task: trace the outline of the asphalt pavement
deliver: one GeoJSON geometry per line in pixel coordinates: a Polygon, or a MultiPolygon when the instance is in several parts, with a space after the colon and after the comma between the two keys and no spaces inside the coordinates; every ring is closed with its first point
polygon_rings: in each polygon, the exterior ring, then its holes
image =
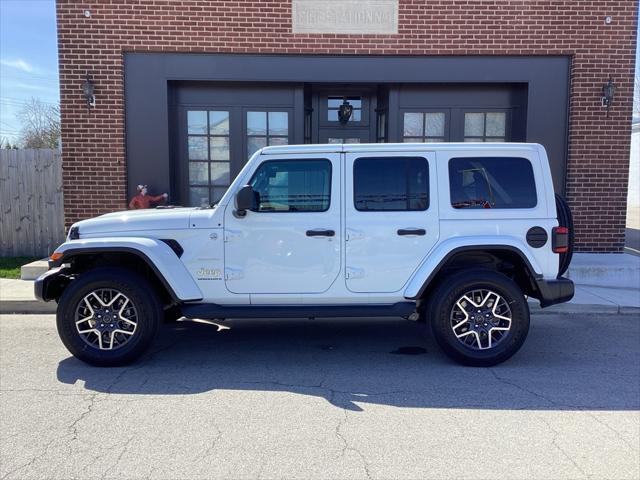
{"type": "Polygon", "coordinates": [[[236,320],[221,324],[181,322],[165,327],[147,356],[132,366],[112,369],[90,367],[69,356],[57,337],[53,315],[0,315],[0,478],[115,479],[295,478],[404,479],[450,478],[569,479],[587,478],[636,479],[640,477],[640,318],[636,315],[535,315],[525,347],[507,363],[490,369],[465,368],[452,363],[440,353],[421,325],[399,319],[267,320],[236,320]]]}

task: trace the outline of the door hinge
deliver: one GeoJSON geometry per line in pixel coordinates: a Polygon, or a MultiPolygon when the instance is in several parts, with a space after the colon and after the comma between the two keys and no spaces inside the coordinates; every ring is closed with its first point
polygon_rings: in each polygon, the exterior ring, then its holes
{"type": "Polygon", "coordinates": [[[346,270],[346,279],[356,279],[365,277],[365,273],[364,269],[360,268],[351,267],[347,267],[346,270]]]}
{"type": "Polygon", "coordinates": [[[364,232],[362,231],[349,228],[347,228],[346,231],[346,241],[351,241],[360,239],[364,238],[364,232]]]}
{"type": "Polygon", "coordinates": [[[229,242],[233,240],[241,238],[242,234],[242,232],[241,231],[229,230],[225,230],[224,236],[224,240],[225,242],[229,242]]]}
{"type": "Polygon", "coordinates": [[[226,269],[225,267],[225,280],[236,280],[241,279],[244,277],[243,272],[244,271],[240,269],[236,269],[227,267],[226,269]]]}

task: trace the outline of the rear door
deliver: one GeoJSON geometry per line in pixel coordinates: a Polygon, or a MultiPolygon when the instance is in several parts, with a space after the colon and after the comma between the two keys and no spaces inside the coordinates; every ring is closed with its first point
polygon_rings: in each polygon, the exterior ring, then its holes
{"type": "Polygon", "coordinates": [[[346,153],[346,174],[345,203],[346,220],[346,285],[351,292],[393,292],[401,290],[423,259],[438,240],[439,232],[435,154],[431,152],[397,152],[380,154],[346,153]]]}

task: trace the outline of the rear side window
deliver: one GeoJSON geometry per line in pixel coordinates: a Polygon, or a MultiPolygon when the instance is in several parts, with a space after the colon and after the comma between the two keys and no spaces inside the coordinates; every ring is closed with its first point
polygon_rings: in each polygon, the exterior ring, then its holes
{"type": "Polygon", "coordinates": [[[459,209],[498,208],[503,209],[526,208],[534,208],[537,204],[537,197],[532,166],[528,159],[516,157],[466,157],[449,159],[449,175],[451,202],[453,207],[459,209]]]}
{"type": "Polygon", "coordinates": [[[325,159],[301,160],[273,160],[266,161],[259,166],[250,183],[253,189],[257,194],[257,212],[321,212],[329,210],[331,193],[331,162],[325,159]]]}
{"type": "Polygon", "coordinates": [[[427,209],[429,205],[429,178],[428,161],[421,157],[378,157],[374,158],[357,158],[354,163],[354,204],[356,209],[360,211],[422,211],[427,209]]]}

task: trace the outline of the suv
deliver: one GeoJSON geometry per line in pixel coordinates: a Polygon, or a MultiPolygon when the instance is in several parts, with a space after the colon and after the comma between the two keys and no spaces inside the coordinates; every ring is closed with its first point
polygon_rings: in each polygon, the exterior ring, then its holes
{"type": "Polygon", "coordinates": [[[266,147],[254,154],[217,205],[198,208],[171,208],[116,212],[76,223],[70,228],[67,239],[50,257],[50,270],[35,281],[36,296],[43,300],[57,300],[57,327],[62,341],[73,355],[93,365],[122,365],[138,357],[148,347],[163,320],[180,318],[215,319],[258,317],[366,317],[393,316],[428,322],[437,342],[448,356],[466,365],[490,366],[510,358],[522,345],[529,330],[528,296],[539,300],[542,307],[570,300],[574,292],[573,282],[562,277],[570,262],[572,249],[571,214],[565,202],[555,194],[545,149],[538,144],[442,144],[303,145],[266,147]]]}

